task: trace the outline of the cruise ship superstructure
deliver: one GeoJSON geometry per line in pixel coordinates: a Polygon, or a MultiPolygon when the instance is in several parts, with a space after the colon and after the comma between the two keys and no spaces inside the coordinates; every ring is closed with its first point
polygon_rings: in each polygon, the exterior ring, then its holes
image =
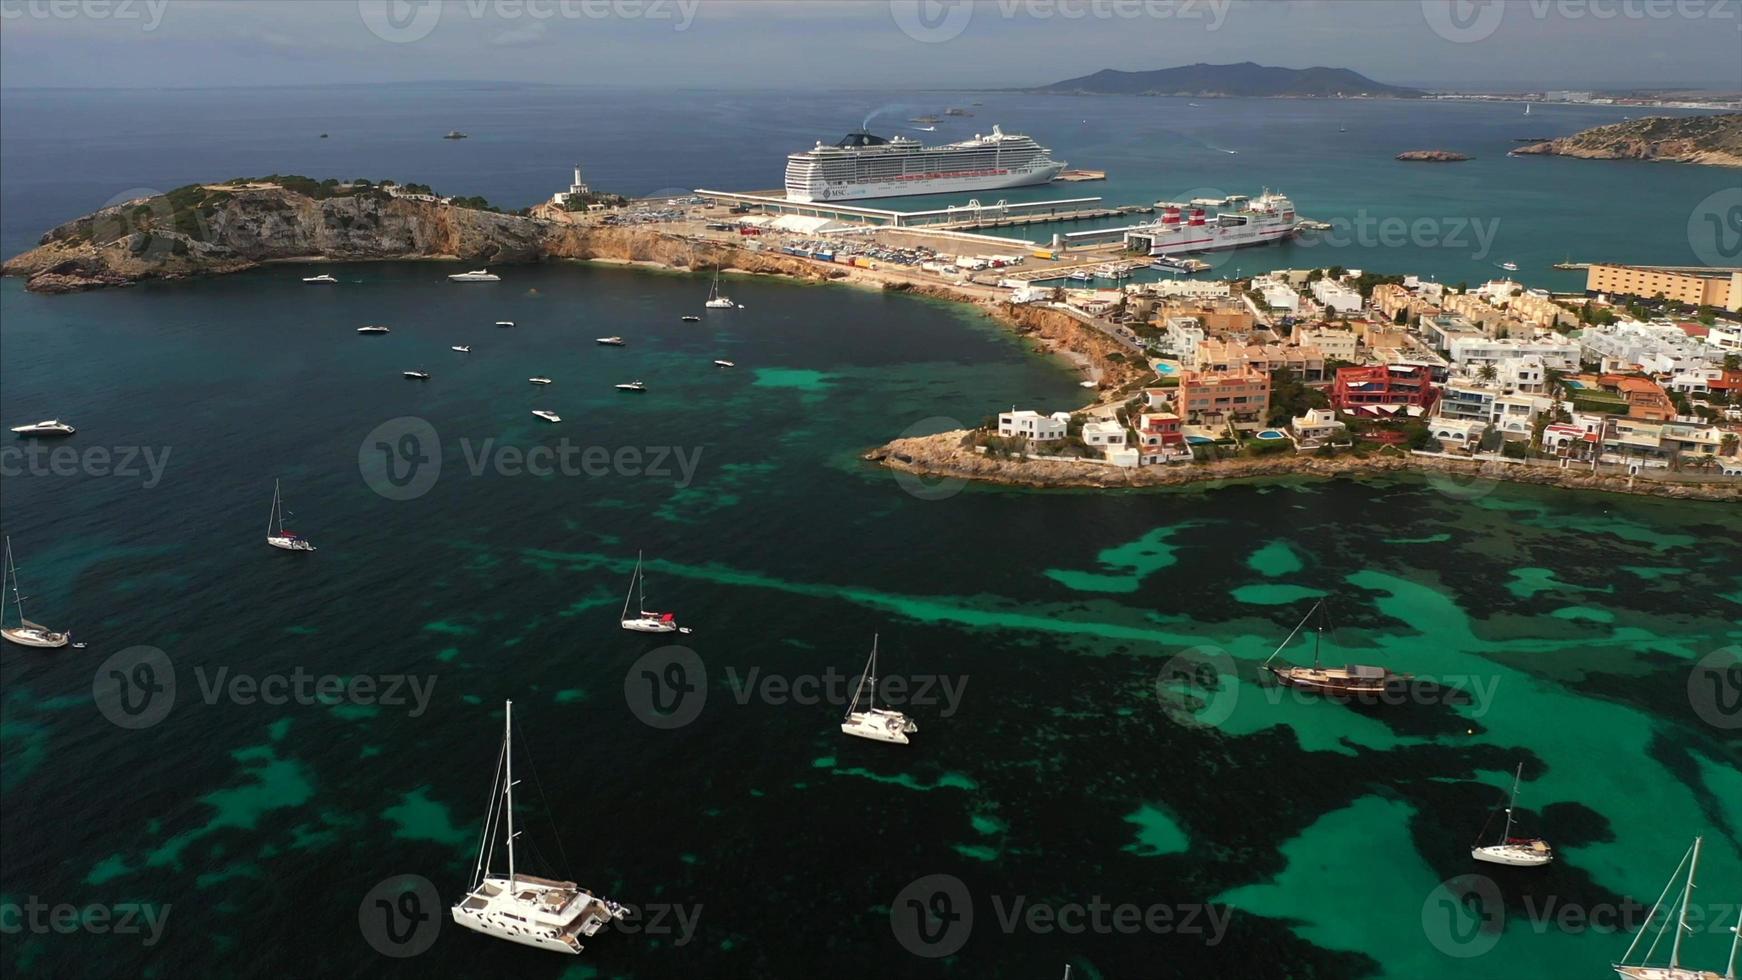
{"type": "Polygon", "coordinates": [[[1151,256],[1170,256],[1264,244],[1287,239],[1297,231],[1297,217],[1293,203],[1285,196],[1267,191],[1256,198],[1236,194],[1223,198],[1199,198],[1186,203],[1158,202],[1156,206],[1162,216],[1158,222],[1128,230],[1124,238],[1128,248],[1142,250],[1151,256]]]}
{"type": "Polygon", "coordinates": [[[815,148],[788,156],[785,183],[787,200],[803,202],[824,202],[928,194],[974,192],[1046,183],[1058,175],[1067,165],[1050,157],[1050,151],[1025,135],[1005,134],[995,125],[990,134],[955,143],[929,147],[907,136],[884,138],[863,131],[852,133],[833,145],[818,142],[815,148]]]}

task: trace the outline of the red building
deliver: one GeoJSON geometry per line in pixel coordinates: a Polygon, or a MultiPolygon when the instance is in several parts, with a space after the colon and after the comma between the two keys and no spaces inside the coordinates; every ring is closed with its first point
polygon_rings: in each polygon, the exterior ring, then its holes
{"type": "Polygon", "coordinates": [[[1437,400],[1438,392],[1432,382],[1429,368],[1421,365],[1379,365],[1368,367],[1345,367],[1338,370],[1330,392],[1332,408],[1351,414],[1385,417],[1401,415],[1425,415],[1437,400]],[[1412,407],[1420,411],[1409,412],[1412,407]]]}

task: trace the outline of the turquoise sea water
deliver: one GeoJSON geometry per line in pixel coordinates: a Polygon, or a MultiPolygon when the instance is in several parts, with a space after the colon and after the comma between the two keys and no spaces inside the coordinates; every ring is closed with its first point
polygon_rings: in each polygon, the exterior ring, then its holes
{"type": "MultiPolygon", "coordinates": [[[[1742,898],[1742,747],[1700,661],[1742,643],[1742,517],[1724,505],[1409,480],[1203,487],[1164,493],[1028,492],[907,485],[856,456],[893,435],[975,421],[1010,404],[1068,407],[1081,397],[1072,374],[977,314],[905,296],[733,276],[724,287],[744,308],[683,325],[708,288],[690,276],[581,266],[503,267],[501,284],[451,286],[441,262],[338,266],[339,287],[303,287],[294,268],[64,297],[34,296],[0,282],[0,420],[64,414],[79,426],[73,471],[8,469],[0,500],[34,618],[76,629],[86,650],[0,650],[0,902],[168,908],[158,942],[85,929],[0,933],[8,975],[177,977],[238,972],[373,977],[525,972],[562,977],[811,976],[865,963],[917,977],[1143,976],[1516,977],[1600,975],[1629,942],[1602,915],[1654,900],[1695,834],[1706,835],[1700,897],[1709,919],[1742,898]],[[434,925],[428,953],[396,960],[371,947],[366,895],[394,875],[419,874],[449,903],[470,875],[506,698],[516,700],[522,870],[566,874],[621,902],[693,913],[692,931],[603,932],[575,962],[434,925]],[[1278,696],[1259,666],[1318,596],[1333,600],[1324,658],[1383,664],[1418,675],[1417,703],[1361,709],[1278,696]],[[876,631],[886,676],[941,675],[958,697],[909,707],[921,730],[906,749],[845,739],[838,705],[782,698],[759,681],[857,673],[876,631]],[[693,625],[695,718],[673,729],[650,727],[632,709],[659,641],[615,626],[638,550],[649,557],[650,602],[693,625]],[[300,672],[346,678],[410,675],[428,688],[423,708],[337,699],[272,705],[211,689],[216,676],[278,677],[300,672]],[[107,658],[138,645],[163,650],[178,684],[168,715],[139,731],[116,726],[92,699],[107,658]],[[1553,840],[1562,859],[1538,873],[1485,868],[1492,892],[1459,890],[1519,761],[1521,829],[1553,840]],[[974,917],[959,950],[933,959],[899,920],[915,881],[956,878],[974,917]],[[440,477],[408,501],[379,479],[408,417],[428,424],[440,477]],[[1164,926],[1073,932],[1007,914],[1016,902],[1060,911],[1100,904],[1169,912],[1164,926]],[[285,556],[259,541],[275,478],[317,554],[285,556]],[[607,472],[537,475],[511,463],[566,445],[610,453],[607,472]],[[145,447],[162,471],[99,476],[145,447]],[[626,396],[610,386],[638,377],[650,391],[626,396]]],[[[327,98],[308,125],[376,134],[369,154],[269,164],[268,128],[231,142],[188,126],[138,163],[163,185],[229,172],[455,170],[441,186],[496,195],[543,184],[546,160],[478,170],[380,148],[444,114],[327,98]]],[[[8,111],[0,180],[7,242],[87,207],[113,160],[64,167],[66,147],[98,138],[115,107],[61,108],[81,125],[27,129],[8,111]]],[[[1728,940],[1710,923],[1688,938],[1687,960],[1716,968],[1728,940]]],[[[600,126],[591,140],[604,160],[632,158],[633,131],[600,126]]],[[[1698,192],[1709,176],[1676,170],[1655,193],[1698,192]]],[[[482,117],[441,122],[491,146],[482,117]]],[[[780,103],[753,115],[757,126],[795,126],[780,103]]],[[[502,160],[544,139],[523,123],[502,160]]]]}

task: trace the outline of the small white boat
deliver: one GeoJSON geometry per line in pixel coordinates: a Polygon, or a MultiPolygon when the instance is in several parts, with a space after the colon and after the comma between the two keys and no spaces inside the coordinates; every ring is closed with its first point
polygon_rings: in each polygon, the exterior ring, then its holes
{"type": "Polygon", "coordinates": [[[680,318],[682,322],[700,322],[702,318],[698,315],[682,315],[680,318]]]}
{"type": "Polygon", "coordinates": [[[673,632],[690,633],[691,630],[679,626],[673,613],[646,610],[645,589],[646,577],[643,570],[643,555],[639,552],[631,583],[620,618],[620,625],[624,630],[649,633],[669,633],[673,632]],[[628,615],[631,603],[639,596],[639,601],[635,604],[639,614],[634,618],[628,615]]]}
{"type": "Polygon", "coordinates": [[[501,328],[511,328],[516,325],[514,321],[508,320],[495,321],[495,326],[501,328]]]}
{"type": "Polygon", "coordinates": [[[464,273],[448,275],[449,281],[460,282],[491,282],[500,281],[500,276],[490,273],[486,270],[475,270],[464,273]]]}
{"type": "Polygon", "coordinates": [[[530,383],[542,385],[547,385],[552,383],[552,379],[544,376],[535,376],[528,379],[530,383]]]}
{"type": "Polygon", "coordinates": [[[283,550],[295,552],[312,552],[316,550],[315,546],[295,532],[284,529],[283,520],[285,510],[282,505],[279,485],[279,481],[275,480],[274,493],[268,522],[266,542],[271,546],[283,550]]]}
{"type": "Polygon", "coordinates": [[[717,366],[723,368],[732,368],[736,366],[734,361],[722,359],[716,359],[712,362],[717,366]]]}
{"type": "Polygon", "coordinates": [[[1500,267],[1504,270],[1513,272],[1518,271],[1519,267],[1516,262],[1511,261],[1508,261],[1500,263],[1500,267]]]}
{"type": "Polygon", "coordinates": [[[470,345],[452,345],[450,349],[456,352],[467,353],[471,351],[470,345]]]}
{"type": "Polygon", "coordinates": [[[308,283],[331,284],[339,282],[336,278],[328,274],[322,274],[314,276],[302,278],[301,282],[308,283]]]}
{"type": "Polygon", "coordinates": [[[1513,822],[1513,813],[1522,772],[1522,762],[1515,773],[1514,785],[1505,810],[1506,816],[1505,826],[1498,842],[1491,845],[1476,845],[1471,852],[1473,859],[1484,862],[1516,867],[1536,867],[1551,863],[1554,858],[1552,849],[1545,840],[1533,838],[1511,838],[1510,834],[1513,822]]]}
{"type": "Polygon", "coordinates": [[[731,309],[736,305],[727,297],[719,293],[718,271],[716,268],[714,279],[710,291],[709,297],[704,304],[705,308],[712,309],[731,309]]]}
{"type": "Polygon", "coordinates": [[[561,881],[522,874],[516,870],[514,810],[512,767],[512,700],[505,703],[504,739],[493,777],[492,801],[486,819],[472,886],[464,898],[450,909],[454,923],[492,937],[555,952],[578,955],[583,949],[580,939],[595,936],[608,922],[625,917],[628,910],[617,903],[594,895],[571,881],[561,881]],[[492,874],[489,866],[499,838],[506,843],[508,874],[492,874]]]}
{"type": "Polygon", "coordinates": [[[51,419],[29,424],[12,427],[10,431],[21,436],[56,437],[70,436],[76,432],[76,428],[69,424],[56,419],[51,419]]]}
{"type": "Polygon", "coordinates": [[[386,334],[390,332],[389,328],[385,326],[375,325],[367,325],[357,328],[357,333],[368,335],[386,334]]]}
{"type": "Polygon", "coordinates": [[[1081,388],[1090,389],[1098,388],[1099,386],[1098,382],[1091,380],[1086,380],[1078,383],[1081,388]]]}
{"type": "Polygon", "coordinates": [[[16,566],[13,558],[9,535],[5,540],[3,576],[0,576],[0,637],[18,645],[43,649],[52,649],[66,646],[70,641],[70,631],[54,631],[27,619],[23,613],[16,566]],[[18,611],[19,625],[15,627],[4,627],[6,591],[9,587],[12,598],[12,604],[18,611]]]}
{"type": "Polygon", "coordinates": [[[544,420],[551,423],[557,423],[561,422],[561,418],[554,412],[543,410],[532,410],[531,414],[544,420]]]}
{"type": "Polygon", "coordinates": [[[622,337],[618,336],[596,338],[596,344],[608,346],[624,346],[625,342],[622,337]]]}
{"type": "Polygon", "coordinates": [[[875,707],[876,681],[877,639],[874,634],[873,648],[867,664],[841,726],[842,733],[872,740],[895,744],[909,744],[909,735],[917,732],[917,725],[900,712],[875,707]],[[862,697],[866,702],[865,710],[858,709],[862,697]]]}
{"type": "Polygon", "coordinates": [[[428,380],[430,377],[429,373],[421,370],[407,370],[402,373],[404,378],[415,380],[428,380]]]}
{"type": "Polygon", "coordinates": [[[618,390],[634,392],[646,392],[646,387],[642,381],[638,380],[632,382],[619,384],[613,386],[618,390]]]}

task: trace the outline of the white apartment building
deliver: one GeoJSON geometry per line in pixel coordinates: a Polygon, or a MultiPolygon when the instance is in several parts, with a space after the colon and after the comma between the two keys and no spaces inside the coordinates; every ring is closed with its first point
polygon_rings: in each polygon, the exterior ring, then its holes
{"type": "Polygon", "coordinates": [[[1311,291],[1316,300],[1330,310],[1340,315],[1344,315],[1358,312],[1364,304],[1359,291],[1339,282],[1324,277],[1312,282],[1311,291]]]}
{"type": "Polygon", "coordinates": [[[1508,358],[1534,355],[1540,358],[1545,367],[1563,371],[1575,370],[1579,365],[1580,344],[1566,337],[1550,333],[1529,340],[1516,338],[1497,339],[1475,336],[1455,336],[1450,340],[1448,353],[1453,364],[1462,368],[1480,367],[1483,363],[1497,365],[1508,358]]]}
{"type": "Polygon", "coordinates": [[[1299,293],[1285,283],[1275,279],[1265,277],[1253,280],[1252,287],[1271,309],[1289,314],[1299,313],[1301,298],[1299,293]]]}
{"type": "Polygon", "coordinates": [[[1063,440],[1066,435],[1066,423],[1054,417],[1028,410],[1005,412],[999,415],[999,435],[1005,437],[1024,436],[1034,443],[1063,440]]]}
{"type": "Polygon", "coordinates": [[[1356,356],[1357,339],[1353,331],[1320,326],[1315,328],[1297,330],[1293,338],[1297,346],[1317,348],[1328,359],[1334,359],[1353,362],[1356,356]]]}
{"type": "Polygon", "coordinates": [[[1160,342],[1161,351],[1187,364],[1195,363],[1198,347],[1205,340],[1205,331],[1196,317],[1170,317],[1165,321],[1160,342]]]}

